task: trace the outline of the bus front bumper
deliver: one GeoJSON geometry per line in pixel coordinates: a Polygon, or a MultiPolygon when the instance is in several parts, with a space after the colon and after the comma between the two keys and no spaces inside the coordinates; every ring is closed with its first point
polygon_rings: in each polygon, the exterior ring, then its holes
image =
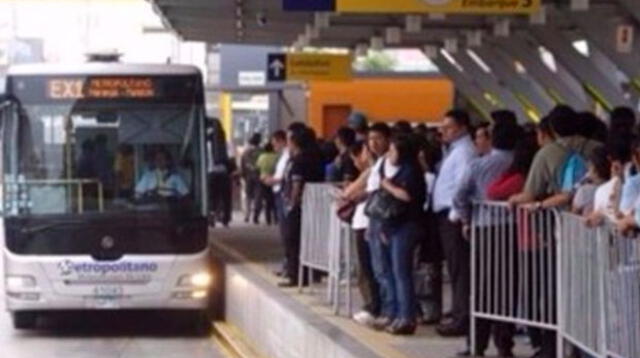
{"type": "Polygon", "coordinates": [[[130,296],[90,296],[80,297],[60,295],[55,293],[19,292],[6,292],[6,298],[7,310],[12,311],[45,311],[68,310],[134,310],[139,309],[199,310],[206,309],[208,305],[208,295],[206,291],[199,291],[176,291],[165,294],[130,296]]]}
{"type": "Polygon", "coordinates": [[[197,310],[207,308],[210,301],[210,295],[217,282],[217,276],[210,268],[208,251],[190,255],[127,256],[116,262],[97,262],[88,257],[26,257],[13,255],[5,250],[4,260],[5,276],[6,308],[11,311],[82,310],[133,310],[156,309],[197,310]],[[137,268],[141,263],[153,269],[148,272],[138,272],[130,268],[137,268]]]}

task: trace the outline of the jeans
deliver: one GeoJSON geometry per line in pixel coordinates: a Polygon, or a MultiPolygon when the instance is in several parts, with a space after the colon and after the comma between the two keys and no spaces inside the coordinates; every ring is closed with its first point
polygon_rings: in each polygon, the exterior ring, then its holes
{"type": "Polygon", "coordinates": [[[258,191],[260,187],[260,182],[256,178],[252,177],[246,177],[245,180],[245,188],[244,186],[245,194],[245,221],[249,221],[252,213],[256,210],[256,206],[258,197],[258,191]]]}
{"type": "Polygon", "coordinates": [[[277,223],[279,218],[276,213],[275,202],[275,195],[271,187],[266,185],[262,183],[259,183],[256,195],[258,196],[255,203],[254,212],[254,221],[259,222],[260,215],[264,208],[266,223],[270,226],[273,222],[277,223]]]}
{"type": "Polygon", "coordinates": [[[381,316],[396,319],[411,321],[415,320],[417,307],[413,277],[413,257],[415,244],[420,234],[420,226],[409,222],[397,226],[385,228],[380,221],[371,220],[370,227],[368,234],[374,272],[380,288],[381,306],[381,316]],[[387,239],[383,241],[383,234],[387,239]]]}
{"type": "Polygon", "coordinates": [[[364,303],[363,309],[374,316],[378,316],[380,313],[380,303],[378,283],[377,282],[373,270],[370,246],[365,237],[366,230],[354,230],[354,234],[356,243],[356,250],[358,262],[358,284],[364,303]]]}

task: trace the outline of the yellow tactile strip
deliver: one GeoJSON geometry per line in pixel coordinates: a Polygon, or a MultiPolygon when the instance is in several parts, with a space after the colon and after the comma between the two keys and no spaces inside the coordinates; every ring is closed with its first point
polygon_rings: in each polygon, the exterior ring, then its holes
{"type": "Polygon", "coordinates": [[[268,358],[257,352],[255,348],[248,344],[247,340],[241,332],[236,327],[229,323],[217,321],[213,323],[216,339],[224,349],[226,354],[231,358],[268,358]]]}
{"type": "MultiPolygon", "coordinates": [[[[343,317],[338,317],[334,315],[329,307],[317,304],[311,296],[303,294],[299,294],[296,288],[290,289],[282,289],[282,291],[297,301],[301,303],[313,312],[352,337],[373,351],[386,358],[414,358],[406,355],[392,346],[401,344],[405,341],[411,340],[411,337],[408,338],[391,336],[385,333],[377,332],[371,330],[343,317]]],[[[276,286],[279,280],[271,273],[265,265],[252,262],[244,255],[228,245],[219,241],[214,241],[213,245],[245,266],[249,268],[263,279],[276,286]]],[[[437,356],[429,357],[422,355],[425,358],[445,358],[442,356],[437,356]]]]}

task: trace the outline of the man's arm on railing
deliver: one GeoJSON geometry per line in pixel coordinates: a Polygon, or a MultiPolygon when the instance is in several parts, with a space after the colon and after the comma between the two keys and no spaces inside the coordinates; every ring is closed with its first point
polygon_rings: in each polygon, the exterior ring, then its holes
{"type": "Polygon", "coordinates": [[[365,170],[367,171],[362,172],[358,178],[353,182],[348,185],[345,189],[342,194],[343,198],[353,201],[359,201],[358,199],[366,192],[366,188],[368,177],[369,177],[370,169],[365,170]]]}
{"type": "Polygon", "coordinates": [[[517,206],[525,204],[533,203],[540,198],[545,196],[548,194],[547,185],[553,176],[548,170],[545,161],[545,156],[542,149],[535,156],[526,180],[524,188],[522,192],[509,198],[509,204],[512,206],[517,206]]]}
{"type": "Polygon", "coordinates": [[[625,216],[619,220],[615,223],[617,229],[622,233],[626,235],[627,234],[638,228],[636,221],[635,214],[636,213],[634,213],[625,216]]]}
{"type": "Polygon", "coordinates": [[[530,193],[525,191],[518,194],[511,196],[508,201],[511,206],[516,206],[524,204],[532,203],[535,201],[535,197],[530,193]]]}
{"type": "Polygon", "coordinates": [[[541,208],[545,209],[546,208],[551,208],[563,206],[568,204],[571,202],[572,196],[570,193],[561,193],[553,195],[552,196],[542,201],[541,202],[541,208]]]}

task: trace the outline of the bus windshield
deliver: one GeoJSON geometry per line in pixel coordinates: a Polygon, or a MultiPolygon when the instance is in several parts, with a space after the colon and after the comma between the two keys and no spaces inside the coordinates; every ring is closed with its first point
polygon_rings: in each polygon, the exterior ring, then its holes
{"type": "Polygon", "coordinates": [[[108,237],[119,242],[119,254],[130,252],[161,253],[185,250],[195,251],[202,246],[201,239],[195,244],[190,230],[197,226],[197,232],[202,233],[204,205],[203,161],[201,135],[203,122],[201,104],[194,91],[192,100],[140,100],[115,94],[115,98],[78,98],[55,101],[50,98],[40,101],[31,97],[17,97],[20,102],[19,110],[3,124],[4,210],[9,248],[22,253],[79,253],[93,250],[101,239],[108,237]],[[87,239],[81,243],[80,235],[87,239]]]}

